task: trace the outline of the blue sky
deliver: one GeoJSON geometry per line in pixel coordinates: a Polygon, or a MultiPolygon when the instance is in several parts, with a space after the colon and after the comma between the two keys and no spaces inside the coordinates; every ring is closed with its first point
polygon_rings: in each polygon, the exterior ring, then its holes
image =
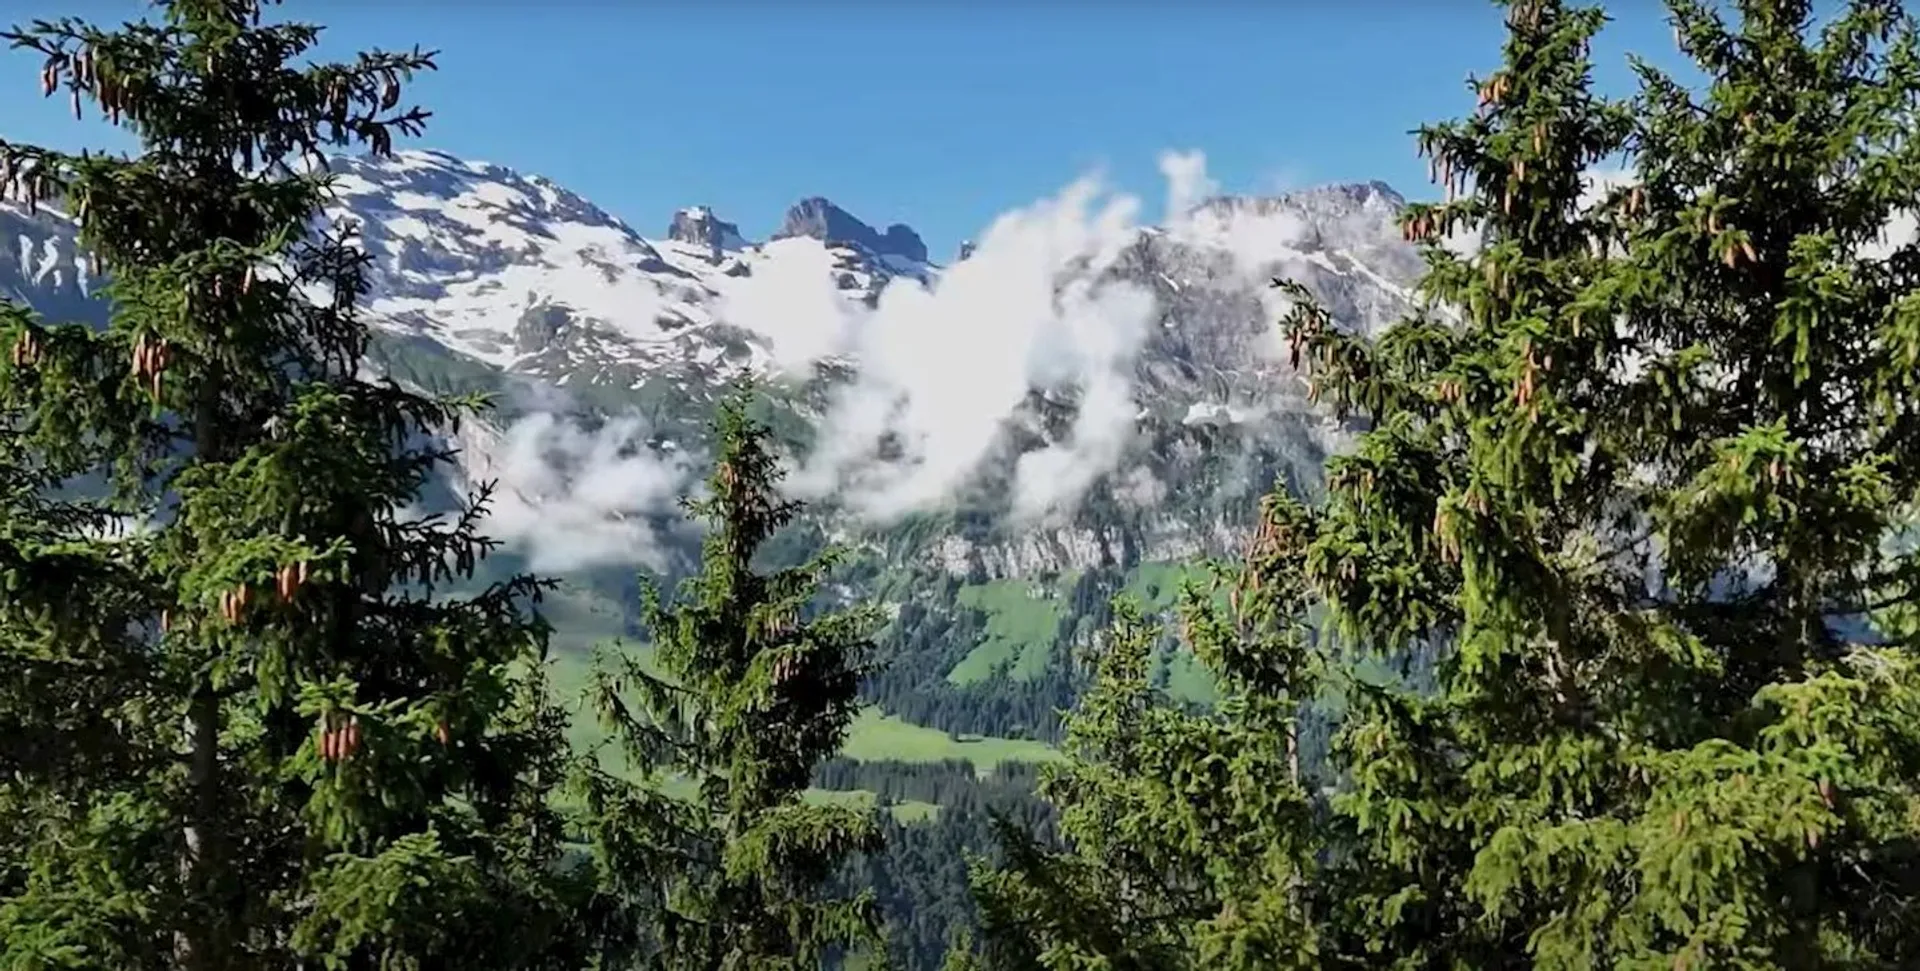
{"type": "MultiPolygon", "coordinates": [[[[706,203],[754,237],[766,234],[798,197],[823,194],[872,224],[906,221],[920,231],[939,260],[1005,210],[1048,195],[1088,170],[1099,168],[1158,212],[1164,189],[1155,162],[1162,149],[1204,150],[1211,174],[1227,191],[1255,193],[1324,182],[1381,179],[1416,197],[1427,190],[1408,132],[1421,122],[1460,115],[1473,106],[1464,78],[1497,66],[1501,11],[1478,0],[1184,0],[902,0],[598,0],[385,0],[288,3],[282,14],[329,24],[327,55],[369,46],[438,48],[441,68],[411,91],[437,115],[421,145],[549,176],[653,236],[661,233],[676,207],[706,203]]],[[[39,65],[31,56],[0,52],[0,137],[64,147],[126,147],[110,129],[70,120],[64,103],[13,94],[32,90],[39,65]]],[[[1627,91],[1626,50],[1671,62],[1671,36],[1656,0],[1616,0],[1613,23],[1595,53],[1603,89],[1627,91]]],[[[139,14],[137,0],[0,0],[0,22],[65,13],[114,22],[139,14]]]]}

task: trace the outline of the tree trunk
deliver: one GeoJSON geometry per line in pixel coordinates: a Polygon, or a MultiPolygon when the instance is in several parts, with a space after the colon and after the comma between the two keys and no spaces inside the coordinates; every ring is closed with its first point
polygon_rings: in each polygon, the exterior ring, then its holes
{"type": "Polygon", "coordinates": [[[183,885],[191,896],[187,926],[175,931],[175,963],[191,971],[208,971],[221,966],[223,950],[220,939],[226,923],[221,902],[223,891],[218,875],[222,857],[217,826],[219,795],[218,753],[220,700],[210,684],[203,682],[197,687],[189,704],[186,725],[191,742],[189,772],[192,806],[183,835],[183,850],[179,865],[183,885]]]}
{"type": "MultiPolygon", "coordinates": [[[[185,891],[189,894],[188,925],[176,931],[175,948],[177,965],[187,971],[214,971],[224,966],[226,948],[222,945],[229,926],[230,909],[221,870],[226,861],[219,823],[220,785],[218,755],[221,699],[207,676],[201,676],[189,701],[186,725],[190,741],[189,780],[191,806],[183,833],[183,851],[179,865],[185,891]]],[[[226,458],[220,411],[220,370],[217,366],[204,375],[195,395],[192,438],[198,462],[219,462],[226,458]]]]}

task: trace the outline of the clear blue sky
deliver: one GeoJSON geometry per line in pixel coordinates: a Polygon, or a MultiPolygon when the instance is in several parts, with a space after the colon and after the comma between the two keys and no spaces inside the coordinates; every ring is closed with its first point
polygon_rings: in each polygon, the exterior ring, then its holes
{"type": "MultiPolygon", "coordinates": [[[[1096,166],[1158,210],[1164,191],[1154,166],[1161,149],[1202,149],[1212,175],[1230,192],[1268,192],[1279,186],[1379,178],[1416,197],[1427,189],[1408,131],[1421,122],[1461,115],[1473,106],[1463,78],[1497,65],[1501,12],[1480,0],[699,0],[314,0],[287,4],[281,14],[329,24],[326,55],[368,46],[437,48],[442,69],[412,90],[437,116],[421,145],[547,175],[654,236],[681,205],[709,204],[753,237],[770,232],[787,206],[804,195],[826,195],[872,224],[905,221],[920,230],[939,260],[1006,208],[1031,202],[1096,166]]],[[[63,99],[34,99],[37,59],[0,52],[0,137],[65,147],[125,147],[111,131],[69,120],[63,99]]],[[[1596,51],[1603,88],[1627,90],[1626,50],[1671,62],[1671,36],[1657,0],[1615,0],[1615,21],[1596,51]]],[[[0,0],[0,22],[67,13],[114,22],[140,14],[138,0],[0,0]]]]}

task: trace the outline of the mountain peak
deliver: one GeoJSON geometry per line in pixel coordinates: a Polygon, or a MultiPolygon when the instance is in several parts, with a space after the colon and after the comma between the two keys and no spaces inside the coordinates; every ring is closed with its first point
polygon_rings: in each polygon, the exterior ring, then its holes
{"type": "Polygon", "coordinates": [[[809,237],[831,244],[853,244],[877,254],[892,255],[923,263],[927,261],[927,247],[915,231],[903,224],[891,224],[883,234],[823,197],[816,196],[804,199],[789,208],[779,231],[774,234],[774,238],[809,237]]]}
{"type": "Polygon", "coordinates": [[[710,207],[704,206],[691,206],[676,212],[669,227],[667,235],[670,240],[711,248],[716,255],[722,250],[741,247],[744,243],[736,224],[719,219],[710,207]]]}
{"type": "Polygon", "coordinates": [[[1278,209],[1290,209],[1330,215],[1341,215],[1375,211],[1397,214],[1407,199],[1385,182],[1373,180],[1368,182],[1338,183],[1296,190],[1275,196],[1253,196],[1225,195],[1208,198],[1194,207],[1195,212],[1266,212],[1278,209]]]}

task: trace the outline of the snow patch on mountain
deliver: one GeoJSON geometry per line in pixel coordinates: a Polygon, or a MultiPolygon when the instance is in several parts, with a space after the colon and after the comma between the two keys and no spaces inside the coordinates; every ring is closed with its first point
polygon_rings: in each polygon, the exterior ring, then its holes
{"type": "MultiPolygon", "coordinates": [[[[690,361],[738,371],[769,366],[777,336],[753,329],[774,322],[775,314],[722,321],[715,311],[775,256],[766,244],[753,244],[703,206],[681,211],[661,239],[648,239],[614,216],[541,177],[428,151],[406,151],[384,160],[349,158],[333,160],[336,197],[327,214],[335,223],[354,225],[373,260],[371,309],[389,329],[420,335],[489,365],[559,380],[568,372],[617,366],[638,369],[690,361]],[[559,355],[516,339],[516,326],[528,312],[547,306],[564,307],[575,343],[559,355]],[[748,354],[737,356],[727,326],[748,328],[748,354]]],[[[871,252],[856,238],[821,239],[848,300],[856,300],[895,275],[929,275],[934,267],[896,252],[871,252]]],[[[896,226],[872,240],[897,243],[912,230],[896,226]]]]}

